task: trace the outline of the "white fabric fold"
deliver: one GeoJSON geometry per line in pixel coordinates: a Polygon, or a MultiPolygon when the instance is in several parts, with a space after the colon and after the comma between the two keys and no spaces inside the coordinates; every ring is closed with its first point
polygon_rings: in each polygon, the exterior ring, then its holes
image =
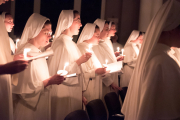
{"type": "MultiPolygon", "coordinates": [[[[165,59],[162,63],[157,60],[159,59],[154,59],[155,62],[152,61],[152,65],[148,67],[148,60],[150,60],[152,56],[150,56],[155,47],[162,32],[163,31],[171,30],[178,26],[179,25],[180,17],[180,4],[178,1],[174,0],[168,0],[160,9],[157,13],[153,18],[149,25],[145,35],[141,50],[140,51],[136,66],[132,76],[130,82],[126,97],[122,108],[122,112],[125,116],[125,119],[129,120],[134,119],[132,120],[165,119],[174,119],[179,117],[179,113],[178,110],[180,109],[179,102],[179,98],[174,99],[166,99],[171,97],[175,96],[173,95],[177,96],[175,92],[171,90],[170,91],[166,88],[163,88],[164,85],[168,85],[166,84],[157,84],[161,86],[156,86],[158,81],[155,81],[154,76],[156,76],[157,80],[162,80],[162,78],[158,78],[160,75],[160,77],[167,74],[168,73],[166,68],[159,68],[162,66],[166,66],[165,59]],[[148,69],[149,67],[149,73],[152,72],[151,76],[150,74],[146,75],[146,69],[148,69]],[[157,88],[162,88],[160,91],[164,91],[163,93],[159,92],[157,88]],[[153,93],[155,89],[157,89],[158,93],[153,93]],[[153,73],[156,69],[159,73],[153,73]],[[156,98],[152,95],[157,94],[156,98]],[[152,109],[150,109],[154,106],[156,108],[152,109]],[[168,106],[166,105],[171,106],[171,110],[168,106]],[[162,96],[162,100],[161,100],[157,98],[161,98],[162,96]],[[156,100],[158,101],[153,101],[156,100]]],[[[179,79],[177,75],[178,75],[177,71],[172,75],[176,75],[172,78],[176,79],[179,79]]],[[[172,83],[174,87],[177,81],[173,81],[172,83]]],[[[168,62],[169,57],[166,57],[168,62]]],[[[179,91],[178,89],[174,88],[175,89],[177,89],[175,91],[179,91]]],[[[163,78],[164,80],[167,78],[163,78]]],[[[174,66],[174,62],[173,65],[171,66],[174,66]]]]}

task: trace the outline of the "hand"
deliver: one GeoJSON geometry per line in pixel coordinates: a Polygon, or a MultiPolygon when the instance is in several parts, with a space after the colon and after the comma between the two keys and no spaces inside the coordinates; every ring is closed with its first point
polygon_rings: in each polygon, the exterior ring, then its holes
{"type": "Polygon", "coordinates": [[[64,76],[61,76],[57,74],[57,75],[52,76],[49,81],[48,84],[49,85],[57,84],[58,85],[62,83],[65,79],[64,76]]]}
{"type": "Polygon", "coordinates": [[[16,60],[18,61],[14,61],[0,66],[1,70],[0,68],[0,74],[15,74],[20,72],[26,69],[28,65],[28,61],[24,60],[16,60]]]}
{"type": "Polygon", "coordinates": [[[106,73],[106,67],[104,68],[97,68],[95,71],[96,74],[101,75],[105,73],[106,73]]]}
{"type": "Polygon", "coordinates": [[[124,56],[118,56],[117,59],[117,61],[121,61],[124,60],[124,56]]]}
{"type": "MultiPolygon", "coordinates": [[[[17,60],[24,60],[24,55],[22,54],[17,54],[19,55],[14,55],[13,61],[14,59],[14,61],[17,60]]],[[[27,55],[27,57],[33,57],[28,55],[27,55]]]]}
{"type": "Polygon", "coordinates": [[[120,55],[120,52],[117,51],[115,52],[114,53],[116,57],[120,55]]]}
{"type": "MultiPolygon", "coordinates": [[[[8,0],[0,0],[0,5],[5,3],[6,2],[10,0],[8,0]]],[[[11,1],[15,1],[13,0],[11,0],[11,1]]]]}
{"type": "Polygon", "coordinates": [[[86,106],[88,102],[86,98],[83,96],[82,97],[82,101],[84,104],[86,106]]]}
{"type": "Polygon", "coordinates": [[[76,62],[79,66],[80,65],[83,63],[87,62],[91,56],[93,54],[89,52],[87,53],[86,53],[79,58],[76,62]]]}
{"type": "Polygon", "coordinates": [[[119,87],[114,83],[112,83],[111,86],[112,89],[116,91],[116,92],[120,90],[121,92],[122,88],[120,87],[119,87]]]}

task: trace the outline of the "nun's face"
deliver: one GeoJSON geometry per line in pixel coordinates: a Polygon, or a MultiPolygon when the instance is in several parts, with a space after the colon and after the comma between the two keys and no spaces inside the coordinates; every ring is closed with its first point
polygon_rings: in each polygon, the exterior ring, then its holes
{"type": "Polygon", "coordinates": [[[116,35],[114,34],[118,31],[116,31],[116,27],[113,23],[113,25],[111,25],[111,27],[109,31],[109,36],[108,34],[109,37],[114,36],[116,35]]]}
{"type": "Polygon", "coordinates": [[[52,32],[51,28],[51,24],[46,24],[48,25],[44,25],[44,27],[41,31],[36,38],[37,42],[39,45],[39,46],[43,47],[47,45],[49,43],[49,39],[51,39],[52,32]]]}
{"type": "Polygon", "coordinates": [[[100,31],[97,27],[95,30],[95,32],[92,38],[91,37],[92,41],[93,46],[94,45],[98,45],[98,44],[100,40],[100,31]]]}
{"type": "Polygon", "coordinates": [[[75,14],[75,17],[71,26],[70,25],[70,30],[73,36],[74,35],[78,35],[79,34],[79,30],[82,25],[81,22],[80,15],[79,14],[75,14]]]}
{"type": "Polygon", "coordinates": [[[142,44],[143,40],[143,35],[141,35],[136,39],[136,43],[141,44],[142,44]]]}
{"type": "Polygon", "coordinates": [[[5,26],[7,30],[7,32],[11,32],[14,26],[13,19],[11,15],[6,15],[5,20],[4,19],[5,26]]]}
{"type": "Polygon", "coordinates": [[[109,25],[106,23],[104,26],[104,27],[100,34],[100,38],[103,39],[107,38],[109,33],[109,25]]]}

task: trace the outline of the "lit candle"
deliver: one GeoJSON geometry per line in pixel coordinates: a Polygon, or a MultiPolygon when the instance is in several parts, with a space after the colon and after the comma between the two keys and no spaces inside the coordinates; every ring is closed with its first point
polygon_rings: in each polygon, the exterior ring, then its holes
{"type": "Polygon", "coordinates": [[[27,53],[32,49],[28,48],[25,48],[23,53],[24,57],[24,59],[27,59],[27,53]]]}
{"type": "Polygon", "coordinates": [[[53,38],[54,40],[54,36],[53,34],[53,38]]]}
{"type": "Polygon", "coordinates": [[[105,62],[106,62],[106,66],[108,62],[107,58],[105,62]]]}
{"type": "Polygon", "coordinates": [[[17,50],[17,45],[19,41],[19,39],[16,39],[16,48],[17,50]]]}
{"type": "Polygon", "coordinates": [[[124,49],[120,50],[122,51],[122,57],[123,55],[124,49]]]}
{"type": "Polygon", "coordinates": [[[89,44],[89,49],[86,49],[88,52],[93,53],[93,51],[91,51],[92,45],[93,44],[89,44]]]}
{"type": "Polygon", "coordinates": [[[64,71],[69,64],[67,61],[64,66],[64,70],[63,68],[64,71]]]}
{"type": "Polygon", "coordinates": [[[117,49],[118,53],[120,49],[118,46],[117,49]]]}

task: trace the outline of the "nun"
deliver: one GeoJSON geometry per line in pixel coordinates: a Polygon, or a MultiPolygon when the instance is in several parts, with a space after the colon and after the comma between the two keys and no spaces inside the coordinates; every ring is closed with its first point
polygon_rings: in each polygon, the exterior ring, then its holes
{"type": "MultiPolygon", "coordinates": [[[[30,120],[51,120],[51,102],[50,89],[49,85],[56,84],[60,84],[64,81],[64,77],[56,74],[51,77],[50,77],[46,60],[45,58],[41,58],[34,60],[30,63],[28,68],[24,71],[18,74],[18,82],[17,86],[13,86],[13,93],[17,95],[18,99],[17,105],[15,106],[14,111],[14,120],[25,120],[23,119],[30,120]]],[[[40,48],[43,47],[48,44],[51,37],[52,30],[51,29],[51,23],[49,19],[36,13],[33,13],[29,18],[23,31],[23,32],[19,46],[16,54],[22,54],[24,50],[25,49],[29,49],[28,55],[35,57],[36,56],[40,54],[41,54],[40,48]]]]}
{"type": "MultiPolygon", "coordinates": [[[[83,94],[83,95],[87,100],[88,101],[84,101],[85,106],[89,101],[96,99],[102,99],[102,80],[101,75],[105,73],[106,72],[106,68],[103,68],[101,64],[95,54],[93,53],[92,46],[97,45],[99,45],[98,44],[100,40],[100,31],[98,26],[94,24],[90,23],[87,23],[83,29],[77,42],[78,47],[82,54],[84,54],[88,51],[90,51],[92,52],[92,56],[91,57],[85,64],[89,72],[90,71],[92,75],[93,73],[92,79],[90,80],[86,90],[83,94]]],[[[90,78],[84,77],[88,79],[90,78]]]]}
{"type": "Polygon", "coordinates": [[[55,33],[54,38],[52,45],[52,48],[54,52],[54,56],[50,57],[49,56],[48,63],[50,74],[51,75],[55,74],[60,70],[64,70],[68,72],[68,74],[72,74],[76,73],[77,77],[66,78],[66,80],[60,85],[53,85],[51,90],[52,94],[51,98],[52,100],[51,104],[52,106],[52,112],[51,110],[52,115],[51,119],[56,120],[63,120],[69,113],[74,111],[77,110],[82,109],[82,91],[86,89],[87,88],[85,88],[89,80],[85,81],[83,73],[87,70],[83,64],[84,62],[88,61],[91,56],[91,53],[86,53],[82,55],[81,54],[76,44],[72,39],[73,39],[73,35],[78,35],[80,27],[82,26],[79,12],[75,10],[62,10],[60,14],[55,33]],[[64,66],[68,64],[68,66],[64,66]]]}
{"type": "Polygon", "coordinates": [[[130,81],[126,97],[124,103],[122,107],[122,112],[125,116],[125,120],[166,120],[164,119],[171,120],[176,120],[180,119],[180,103],[179,105],[180,98],[179,93],[180,89],[179,85],[180,73],[179,65],[177,61],[171,58],[171,57],[168,53],[171,47],[175,47],[180,48],[180,40],[179,42],[180,36],[180,2],[177,0],[169,0],[163,4],[157,13],[153,18],[150,23],[144,37],[144,41],[141,48],[138,59],[136,63],[136,66],[130,81]]]}

